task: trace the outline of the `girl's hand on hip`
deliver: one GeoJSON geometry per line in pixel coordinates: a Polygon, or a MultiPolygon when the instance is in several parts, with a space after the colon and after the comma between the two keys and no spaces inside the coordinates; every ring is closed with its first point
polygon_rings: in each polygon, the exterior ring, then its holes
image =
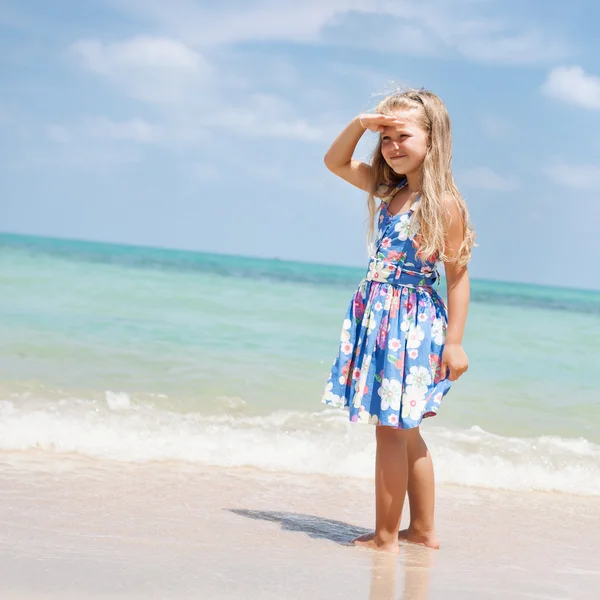
{"type": "Polygon", "coordinates": [[[376,133],[382,133],[386,127],[392,127],[399,128],[406,124],[393,116],[385,115],[377,113],[366,113],[359,115],[358,119],[362,127],[367,130],[367,129],[376,133]]]}
{"type": "Polygon", "coordinates": [[[461,344],[447,344],[444,349],[442,357],[441,372],[442,378],[446,378],[451,381],[455,381],[464,373],[468,370],[469,363],[468,358],[461,344]]]}

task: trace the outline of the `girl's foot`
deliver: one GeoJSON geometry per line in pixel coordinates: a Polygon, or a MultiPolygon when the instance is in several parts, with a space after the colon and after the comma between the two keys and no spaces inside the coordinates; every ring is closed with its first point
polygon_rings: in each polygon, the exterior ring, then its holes
{"type": "Polygon", "coordinates": [[[396,540],[392,540],[391,542],[385,543],[374,533],[370,533],[366,534],[363,534],[350,542],[357,546],[387,552],[398,553],[399,551],[398,545],[396,540]]]}
{"type": "Polygon", "coordinates": [[[440,541],[435,532],[436,531],[419,531],[409,527],[409,529],[401,530],[398,535],[398,539],[401,541],[406,541],[428,547],[434,549],[439,549],[440,545],[440,541]]]}

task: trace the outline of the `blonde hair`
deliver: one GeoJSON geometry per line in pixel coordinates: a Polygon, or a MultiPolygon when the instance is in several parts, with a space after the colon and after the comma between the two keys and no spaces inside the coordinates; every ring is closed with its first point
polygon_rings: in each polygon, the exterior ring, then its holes
{"type": "MultiPolygon", "coordinates": [[[[420,238],[419,257],[436,256],[438,260],[454,262],[460,266],[466,265],[470,259],[475,236],[469,220],[468,208],[457,187],[452,174],[451,164],[452,156],[452,144],[450,119],[445,106],[440,98],[431,92],[422,89],[405,91],[385,97],[375,108],[376,113],[390,115],[399,110],[419,110],[418,125],[428,134],[429,146],[422,167],[422,177],[420,198],[413,221],[413,226],[417,223],[420,238]],[[462,220],[464,233],[462,243],[454,257],[447,256],[445,252],[445,241],[449,223],[449,211],[446,204],[447,195],[455,201],[462,220]]],[[[381,203],[377,204],[375,198],[384,196],[378,191],[383,185],[392,189],[404,180],[404,176],[396,174],[385,160],[381,151],[382,140],[381,136],[373,153],[368,202],[369,217],[368,226],[368,242],[370,247],[373,242],[373,224],[381,203]]]]}

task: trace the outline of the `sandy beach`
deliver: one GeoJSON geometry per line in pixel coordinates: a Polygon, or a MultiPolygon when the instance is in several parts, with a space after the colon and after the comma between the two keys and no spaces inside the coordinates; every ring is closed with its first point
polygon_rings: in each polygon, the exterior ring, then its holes
{"type": "Polygon", "coordinates": [[[46,457],[29,454],[3,458],[0,473],[0,578],[4,600],[125,598],[264,599],[285,598],[408,599],[596,599],[600,576],[600,511],[597,498],[552,494],[522,494],[450,487],[439,487],[437,519],[443,547],[438,552],[403,544],[397,557],[348,547],[346,541],[370,527],[373,513],[371,484],[367,481],[261,472],[253,469],[204,469],[172,463],[131,465],[66,458],[52,462],[46,457]]]}

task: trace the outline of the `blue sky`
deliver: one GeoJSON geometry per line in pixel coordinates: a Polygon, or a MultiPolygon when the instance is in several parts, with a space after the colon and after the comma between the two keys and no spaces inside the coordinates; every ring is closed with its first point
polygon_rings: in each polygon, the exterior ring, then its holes
{"type": "MultiPolygon", "coordinates": [[[[393,83],[427,87],[445,99],[453,122],[455,178],[468,202],[479,243],[472,262],[473,277],[600,288],[600,44],[595,26],[600,20],[599,3],[589,0],[516,2],[512,0],[304,0],[300,3],[260,0],[56,0],[3,0],[0,6],[0,178],[1,230],[5,231],[351,265],[366,265],[364,237],[365,196],[326,171],[322,158],[332,139],[353,115],[371,108],[393,83]]],[[[367,136],[358,148],[365,159],[375,138],[367,136]]]]}

